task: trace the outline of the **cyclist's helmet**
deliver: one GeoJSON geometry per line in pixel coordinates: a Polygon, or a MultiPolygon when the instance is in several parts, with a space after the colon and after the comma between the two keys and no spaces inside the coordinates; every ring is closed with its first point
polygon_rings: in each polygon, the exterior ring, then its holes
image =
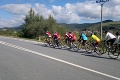
{"type": "Polygon", "coordinates": [[[57,33],[57,31],[53,32],[56,33],[57,33]]]}
{"type": "Polygon", "coordinates": [[[109,32],[107,31],[107,30],[103,32],[105,33],[109,32]]]}
{"type": "Polygon", "coordinates": [[[94,32],[94,35],[98,34],[96,33],[98,32],[94,32]]]}
{"type": "Polygon", "coordinates": [[[93,33],[92,31],[90,34],[91,36],[95,34],[93,33]]]}

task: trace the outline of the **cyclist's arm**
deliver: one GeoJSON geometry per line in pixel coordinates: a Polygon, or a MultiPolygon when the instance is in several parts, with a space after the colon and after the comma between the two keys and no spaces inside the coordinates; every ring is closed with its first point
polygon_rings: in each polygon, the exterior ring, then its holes
{"type": "Polygon", "coordinates": [[[92,42],[93,39],[92,36],[87,39],[89,40],[87,41],[92,42]]]}
{"type": "Polygon", "coordinates": [[[107,33],[104,39],[104,40],[108,40],[107,39],[109,35],[108,33],[107,33]]]}
{"type": "Polygon", "coordinates": [[[120,44],[120,36],[118,36],[118,41],[120,44]]]}
{"type": "Polygon", "coordinates": [[[120,43],[120,36],[118,36],[115,42],[116,44],[120,43]]]}
{"type": "Polygon", "coordinates": [[[80,41],[82,37],[81,36],[80,34],[78,41],[80,41]]]}

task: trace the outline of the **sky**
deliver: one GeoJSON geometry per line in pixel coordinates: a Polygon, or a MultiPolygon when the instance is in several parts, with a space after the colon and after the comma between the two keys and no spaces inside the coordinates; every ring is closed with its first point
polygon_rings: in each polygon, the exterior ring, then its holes
{"type": "MultiPolygon", "coordinates": [[[[48,15],[52,15],[55,20],[59,23],[68,23],[68,24],[72,23],[76,23],[80,24],[85,23],[91,23],[100,22],[101,20],[101,5],[100,3],[96,3],[96,0],[1,0],[0,5],[0,28],[7,27],[15,27],[20,25],[24,23],[24,19],[31,7],[35,12],[35,13],[41,15],[46,19],[50,16],[48,15]]],[[[110,19],[116,21],[120,20],[120,0],[109,0],[109,1],[104,3],[102,13],[103,17],[103,21],[104,20],[110,19]]]]}

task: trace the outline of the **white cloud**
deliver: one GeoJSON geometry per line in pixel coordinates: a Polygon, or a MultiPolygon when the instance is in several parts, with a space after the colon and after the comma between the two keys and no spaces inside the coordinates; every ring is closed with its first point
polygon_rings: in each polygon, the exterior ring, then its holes
{"type": "MultiPolygon", "coordinates": [[[[96,21],[100,20],[101,7],[100,4],[95,2],[95,0],[87,0],[84,2],[80,2],[72,4],[68,3],[67,3],[63,6],[59,6],[51,5],[51,10],[49,6],[49,8],[47,8],[47,5],[38,3],[33,4],[35,5],[27,4],[8,4],[1,6],[0,7],[1,8],[9,12],[14,15],[17,15],[17,19],[15,18],[14,18],[10,21],[0,20],[1,26],[3,23],[3,26],[13,26],[17,24],[23,23],[23,17],[21,17],[21,15],[24,16],[28,13],[28,10],[32,7],[35,11],[37,13],[40,15],[44,16],[44,18],[48,18],[49,15],[52,15],[58,22],[63,23],[63,22],[70,23],[80,23],[84,21],[85,23],[85,21],[89,22],[96,21]]],[[[119,12],[120,6],[120,1],[118,0],[110,0],[110,1],[105,3],[103,7],[103,19],[115,19],[113,20],[118,19],[116,20],[120,19],[120,10],[119,12]]]]}
{"type": "Polygon", "coordinates": [[[76,11],[79,16],[80,17],[84,17],[89,18],[87,17],[92,18],[98,18],[99,16],[99,10],[100,10],[98,6],[96,4],[88,3],[90,4],[86,3],[77,3],[76,6],[76,11]]]}
{"type": "Polygon", "coordinates": [[[52,10],[47,9],[45,5],[43,4],[36,3],[34,6],[34,8],[35,12],[39,14],[40,15],[44,16],[44,18],[48,18],[48,16],[52,14],[51,11],[52,10]]]}
{"type": "Polygon", "coordinates": [[[5,4],[7,5],[0,6],[0,8],[1,8],[13,14],[18,15],[25,15],[29,12],[28,11],[32,6],[29,4],[5,4]]]}
{"type": "Polygon", "coordinates": [[[62,14],[63,12],[62,13],[63,9],[61,6],[54,6],[53,4],[52,9],[52,13],[55,15],[62,14]]]}
{"type": "Polygon", "coordinates": [[[23,16],[24,18],[25,16],[28,12],[28,11],[32,6],[29,4],[5,4],[7,5],[0,6],[0,8],[5,10],[10,13],[14,16],[12,19],[13,20],[4,20],[6,19],[2,20],[4,19],[0,20],[1,25],[0,23],[0,27],[13,27],[21,25],[24,21],[24,20],[23,16]]]}
{"type": "Polygon", "coordinates": [[[110,2],[107,2],[111,5],[109,6],[115,6],[120,5],[120,0],[110,0],[110,2]]]}
{"type": "Polygon", "coordinates": [[[80,19],[78,15],[74,12],[74,6],[73,6],[70,4],[66,4],[65,7],[58,6],[54,6],[53,4],[52,9],[53,15],[56,20],[61,23],[66,23],[64,22],[69,23],[78,23],[80,19]],[[70,6],[71,6],[71,7],[70,8],[70,6]]]}
{"type": "Polygon", "coordinates": [[[8,20],[4,19],[5,20],[1,19],[3,20],[0,20],[0,27],[16,27],[24,23],[24,15],[20,15],[22,16],[13,16],[15,17],[11,20],[8,20]],[[18,19],[18,17],[19,17],[19,18],[18,19]]]}

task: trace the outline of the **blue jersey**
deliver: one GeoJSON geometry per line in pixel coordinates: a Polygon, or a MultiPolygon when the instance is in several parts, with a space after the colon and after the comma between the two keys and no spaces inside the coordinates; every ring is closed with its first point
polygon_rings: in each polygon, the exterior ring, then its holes
{"type": "Polygon", "coordinates": [[[87,36],[83,33],[82,32],[81,36],[83,40],[88,40],[87,36]]]}

